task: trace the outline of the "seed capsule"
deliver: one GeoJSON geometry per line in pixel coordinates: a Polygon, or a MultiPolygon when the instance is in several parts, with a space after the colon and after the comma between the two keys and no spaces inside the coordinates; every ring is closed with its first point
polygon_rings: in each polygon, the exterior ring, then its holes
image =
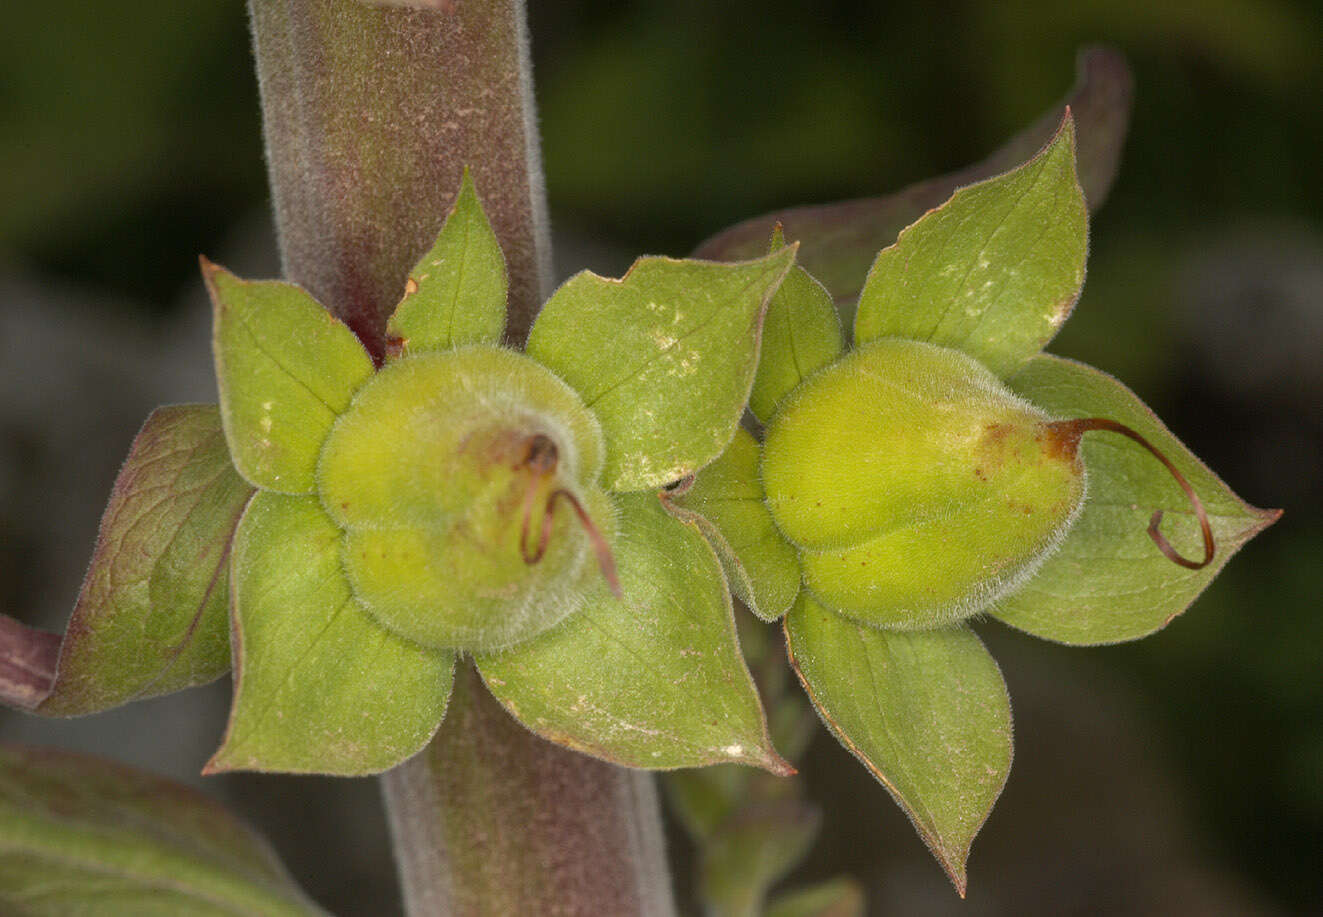
{"type": "Polygon", "coordinates": [[[476,345],[448,352],[411,356],[383,367],[357,394],[328,437],[318,465],[319,492],[325,508],[343,530],[342,557],[355,597],[387,627],[424,645],[475,650],[493,649],[521,642],[556,624],[577,607],[585,578],[594,574],[594,556],[614,589],[614,566],[601,529],[609,530],[613,507],[598,485],[604,445],[595,419],[572,389],[538,363],[516,352],[476,345]]]}
{"type": "MultiPolygon", "coordinates": [[[[941,627],[968,618],[1026,580],[1058,546],[1082,507],[1087,480],[1077,447],[1084,432],[1103,428],[1126,434],[1166,460],[1133,431],[1105,420],[1056,421],[1009,391],[988,369],[961,352],[920,342],[886,338],[862,346],[807,380],[785,401],[767,429],[761,469],[769,508],[782,533],[799,548],[806,585],[824,604],[871,626],[902,629],[941,627]]],[[[1167,554],[1155,522],[1149,531],[1167,554]]],[[[1207,554],[1211,558],[1211,536],[1205,524],[1207,554]]]]}

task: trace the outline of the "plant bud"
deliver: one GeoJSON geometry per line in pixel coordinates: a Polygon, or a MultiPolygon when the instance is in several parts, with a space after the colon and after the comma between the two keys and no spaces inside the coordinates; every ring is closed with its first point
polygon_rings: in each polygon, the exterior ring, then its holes
{"type": "Polygon", "coordinates": [[[1083,501],[1086,479],[1073,440],[1055,434],[1047,415],[1010,393],[992,373],[962,352],[918,342],[887,338],[858,348],[798,387],[768,427],[762,469],[769,507],[782,532],[800,548],[806,585],[827,605],[870,625],[906,629],[942,626],[969,617],[1022,580],[1047,557],[1066,532],[1083,501]]]}
{"type": "Polygon", "coordinates": [[[1206,514],[1193,490],[1168,459],[1133,430],[1108,419],[1055,420],[1009,391],[989,370],[962,352],[917,341],[885,339],[861,346],[801,384],[782,405],[766,431],[762,472],[768,506],[781,532],[798,547],[806,586],[827,606],[871,626],[900,629],[936,628],[965,620],[1023,583],[1060,544],[1084,502],[1086,476],[1077,448],[1083,433],[1101,429],[1125,435],[1149,450],[1167,467],[1190,499],[1203,529],[1205,556],[1201,563],[1180,557],[1158,530],[1162,513],[1154,513],[1148,534],[1171,561],[1194,570],[1210,562],[1215,548],[1206,514]]]}
{"type": "Polygon", "coordinates": [[[614,569],[602,530],[609,530],[613,511],[608,497],[597,485],[605,450],[596,420],[571,388],[540,364],[511,350],[477,345],[452,351],[411,356],[383,367],[359,392],[329,434],[318,463],[319,492],[325,508],[343,530],[342,555],[354,596],[389,629],[424,645],[486,651],[522,642],[556,624],[577,607],[586,577],[595,574],[594,555],[614,589],[614,569]]]}

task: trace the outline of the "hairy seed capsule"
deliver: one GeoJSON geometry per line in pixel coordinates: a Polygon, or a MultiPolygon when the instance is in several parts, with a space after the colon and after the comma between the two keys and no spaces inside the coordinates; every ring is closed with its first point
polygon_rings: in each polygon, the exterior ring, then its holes
{"type": "Polygon", "coordinates": [[[598,423],[573,390],[543,366],[519,353],[478,345],[449,352],[411,356],[386,366],[358,392],[323,446],[318,472],[319,492],[325,508],[343,530],[342,554],[348,579],[358,600],[389,629],[428,646],[487,651],[521,642],[555,625],[577,607],[585,578],[596,573],[595,553],[610,581],[614,577],[600,529],[610,527],[612,504],[597,485],[604,454],[598,423]]]}
{"type": "Polygon", "coordinates": [[[782,531],[800,550],[806,585],[828,606],[871,626],[910,629],[944,626],[970,617],[1028,577],[1061,541],[1083,502],[1086,477],[1076,449],[1080,435],[1064,431],[1039,410],[1011,393],[989,370],[961,352],[920,342],[889,339],[863,345],[806,381],[785,402],[767,429],[762,470],[769,508],[782,531]]]}

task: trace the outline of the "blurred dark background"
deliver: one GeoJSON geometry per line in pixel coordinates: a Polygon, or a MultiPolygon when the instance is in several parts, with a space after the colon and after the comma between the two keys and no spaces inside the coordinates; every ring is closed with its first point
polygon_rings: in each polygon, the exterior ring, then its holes
{"type": "MultiPolygon", "coordinates": [[[[1005,794],[973,848],[970,898],[961,904],[887,795],[827,738],[810,754],[811,794],[828,808],[825,832],[801,879],[851,872],[867,884],[876,914],[1323,913],[1323,499],[1323,7],[1309,0],[1084,0],[1080,2],[944,0],[927,4],[563,0],[533,5],[532,32],[546,171],[561,275],[583,266],[618,274],[637,253],[682,254],[723,225],[776,207],[884,192],[979,159],[1068,90],[1078,46],[1102,40],[1127,54],[1137,83],[1134,118],[1118,181],[1092,226],[1089,278],[1076,314],[1051,348],[1122,377],[1247,501],[1286,509],[1284,520],[1249,546],[1186,615],[1142,643],[1088,650],[1050,646],[989,625],[980,628],[1006,673],[1017,715],[1017,759],[1005,794]]],[[[244,9],[238,0],[93,0],[57,7],[20,3],[7,11],[0,49],[0,608],[38,625],[60,629],[75,596],[107,490],[137,426],[155,403],[214,399],[197,254],[202,251],[253,277],[276,274],[244,9]]],[[[195,775],[223,727],[227,687],[223,684],[79,722],[47,722],[0,711],[0,738],[85,748],[188,780],[231,802],[270,834],[302,882],[338,914],[389,914],[397,902],[374,782],[232,776],[201,781],[195,775]]]]}

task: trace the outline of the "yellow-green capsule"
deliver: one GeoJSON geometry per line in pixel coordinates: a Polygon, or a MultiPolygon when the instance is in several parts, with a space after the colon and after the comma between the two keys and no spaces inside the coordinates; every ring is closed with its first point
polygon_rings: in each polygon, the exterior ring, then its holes
{"type": "Polygon", "coordinates": [[[538,362],[513,351],[481,345],[408,357],[383,367],[356,395],[325,441],[318,467],[318,491],[324,507],[343,531],[342,558],[355,597],[389,629],[427,646],[487,651],[521,642],[553,626],[577,607],[585,578],[595,573],[594,554],[613,578],[602,532],[611,530],[613,507],[598,483],[605,450],[597,421],[571,388],[538,362]]]}
{"type": "Polygon", "coordinates": [[[1182,557],[1159,531],[1162,512],[1154,513],[1147,532],[1162,553],[1175,563],[1195,570],[1211,562],[1215,547],[1206,511],[1188,482],[1162,453],[1131,428],[1106,418],[1054,419],[1008,390],[988,369],[962,352],[917,341],[886,338],[863,345],[804,381],[781,405],[766,431],[761,469],[768,506],[780,530],[798,549],[805,583],[821,602],[849,617],[875,627],[903,629],[938,628],[964,620],[1023,583],[1059,545],[1083,506],[1087,476],[1077,448],[1084,433],[1103,430],[1130,437],[1161,461],[1187,495],[1201,526],[1205,553],[1201,562],[1182,557]]]}
{"type": "Polygon", "coordinates": [[[769,508],[785,536],[799,547],[807,586],[827,605],[872,626],[909,629],[943,626],[971,616],[1031,574],[1059,543],[1082,505],[1086,477],[1075,447],[1080,437],[1062,433],[1046,414],[1011,393],[988,369],[961,352],[916,341],[885,339],[862,346],[804,382],[782,406],[767,430],[762,469],[769,508]]]}

